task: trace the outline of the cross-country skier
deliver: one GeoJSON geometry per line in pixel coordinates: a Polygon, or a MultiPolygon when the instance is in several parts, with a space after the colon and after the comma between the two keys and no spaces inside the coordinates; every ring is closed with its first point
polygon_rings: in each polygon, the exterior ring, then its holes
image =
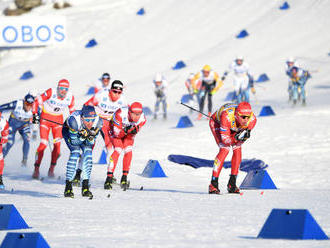
{"type": "Polygon", "coordinates": [[[0,190],[3,189],[4,189],[3,178],[2,179],[3,174],[4,164],[4,159],[2,151],[3,149],[3,145],[8,142],[9,128],[9,123],[2,115],[0,111],[0,190]]]}
{"type": "Polygon", "coordinates": [[[83,106],[82,110],[75,111],[67,118],[64,124],[62,131],[63,137],[67,145],[70,150],[70,155],[69,159],[67,163],[66,174],[66,185],[64,193],[64,197],[73,197],[74,195],[72,189],[72,181],[75,175],[75,171],[78,161],[80,157],[80,151],[82,151],[82,159],[83,157],[82,166],[82,196],[90,197],[93,196],[89,188],[89,181],[92,168],[92,152],[95,141],[98,134],[102,127],[103,122],[101,118],[97,115],[94,106],[83,106]]]}
{"type": "Polygon", "coordinates": [[[111,78],[109,73],[103,73],[101,79],[101,81],[96,82],[95,85],[95,94],[100,91],[102,90],[106,90],[109,91],[111,87],[111,86],[110,82],[111,78]]]}
{"type": "Polygon", "coordinates": [[[291,101],[293,96],[293,88],[292,81],[290,77],[291,73],[291,69],[294,65],[295,63],[295,59],[292,57],[291,57],[286,60],[286,65],[285,70],[286,74],[289,78],[288,83],[288,87],[289,101],[291,101]]]}
{"type": "MultiPolygon", "coordinates": [[[[194,76],[193,81],[194,92],[196,93],[197,97],[199,100],[199,109],[201,113],[202,111],[203,112],[206,95],[208,98],[208,114],[210,117],[212,110],[212,96],[218,91],[221,86],[222,88],[224,78],[220,79],[218,73],[212,70],[210,66],[209,65],[205,65],[200,72],[199,72],[194,76]]],[[[197,118],[199,121],[202,117],[202,115],[200,112],[198,116],[197,118]]]]}
{"type": "Polygon", "coordinates": [[[299,68],[295,65],[291,68],[290,73],[290,77],[292,84],[292,94],[293,104],[296,104],[300,96],[302,103],[304,105],[306,104],[306,100],[305,85],[307,81],[311,76],[309,72],[308,71],[301,68],[299,68]]]}
{"type": "MultiPolygon", "coordinates": [[[[237,99],[237,103],[239,103],[243,101],[249,102],[249,78],[253,78],[250,72],[249,66],[244,60],[242,56],[237,56],[235,60],[230,64],[229,68],[229,72],[233,71],[234,75],[234,82],[233,80],[234,87],[234,91],[235,95],[234,98],[237,99]]],[[[255,91],[253,87],[251,92],[255,93],[255,91]]]]}
{"type": "MultiPolygon", "coordinates": [[[[102,137],[103,137],[108,154],[110,154],[111,149],[112,145],[110,138],[109,130],[110,126],[110,122],[115,111],[120,108],[127,107],[126,101],[122,94],[123,92],[123,83],[118,80],[114,80],[111,85],[110,91],[104,90],[100,91],[87,101],[84,105],[94,106],[97,113],[103,121],[103,126],[101,132],[102,137]]],[[[75,177],[73,181],[75,185],[79,185],[80,181],[80,175],[82,171],[80,167],[81,167],[81,163],[79,163],[79,167],[76,171],[75,177]]]]}
{"type": "Polygon", "coordinates": [[[127,176],[129,172],[132,158],[132,150],[136,134],[141,130],[142,126],[146,123],[146,119],[143,112],[142,104],[138,102],[134,102],[127,108],[120,109],[115,112],[113,119],[110,131],[111,135],[111,139],[114,146],[114,151],[110,158],[106,180],[104,186],[105,189],[111,189],[113,181],[113,176],[120,154],[124,151],[123,162],[123,171],[121,179],[121,185],[124,190],[128,187],[127,176]]]}
{"type": "Polygon", "coordinates": [[[167,97],[166,93],[168,84],[166,79],[165,79],[161,73],[157,73],[154,78],[153,82],[154,86],[154,91],[156,98],[155,108],[154,115],[154,119],[157,119],[158,112],[159,110],[160,104],[162,104],[163,114],[163,118],[166,119],[167,117],[167,101],[166,97],[167,97]]]}
{"type": "Polygon", "coordinates": [[[122,94],[123,92],[123,83],[118,80],[114,80],[111,85],[111,88],[108,92],[107,90],[101,91],[88,100],[84,105],[94,106],[97,114],[103,119],[103,126],[101,132],[103,138],[108,151],[109,153],[112,147],[108,131],[109,130],[110,122],[115,111],[122,107],[127,106],[126,101],[122,94]]]}
{"type": "Polygon", "coordinates": [[[220,194],[220,191],[218,187],[218,178],[223,166],[224,161],[230,150],[232,147],[233,153],[231,164],[231,173],[229,181],[227,185],[227,189],[229,193],[239,193],[240,189],[236,185],[236,179],[241,161],[241,146],[250,136],[251,131],[254,127],[256,123],[256,117],[252,111],[250,104],[247,102],[241,102],[240,104],[228,103],[224,105],[211,116],[209,123],[209,125],[216,142],[220,149],[215,159],[212,174],[211,184],[209,186],[209,194],[220,194]]]}
{"type": "Polygon", "coordinates": [[[188,93],[188,94],[193,95],[194,95],[193,83],[193,79],[195,74],[194,73],[190,73],[188,77],[185,82],[185,85],[187,89],[188,93]]]}
{"type": "Polygon", "coordinates": [[[18,131],[21,136],[22,136],[23,140],[23,158],[21,164],[22,166],[26,166],[27,164],[28,155],[30,147],[31,127],[30,129],[32,117],[32,109],[34,102],[35,98],[31,94],[27,94],[22,100],[17,100],[0,106],[0,112],[10,111],[9,124],[9,134],[8,141],[6,145],[3,150],[4,157],[6,156],[13,145],[14,145],[15,141],[16,132],[18,131]]]}
{"type": "Polygon", "coordinates": [[[36,153],[35,168],[32,177],[38,180],[39,176],[39,168],[43,157],[44,151],[47,147],[50,129],[52,133],[54,141],[54,146],[51,157],[51,163],[50,167],[48,171],[48,177],[55,177],[54,171],[56,164],[58,158],[60,153],[60,144],[62,137],[62,133],[63,115],[65,110],[69,109],[70,115],[74,110],[74,97],[69,88],[70,85],[68,79],[62,79],[58,82],[58,86],[47,90],[36,98],[36,103],[33,108],[33,123],[37,124],[40,123],[40,137],[41,141],[36,153]],[[42,109],[40,117],[38,114],[38,106],[42,109]]]}

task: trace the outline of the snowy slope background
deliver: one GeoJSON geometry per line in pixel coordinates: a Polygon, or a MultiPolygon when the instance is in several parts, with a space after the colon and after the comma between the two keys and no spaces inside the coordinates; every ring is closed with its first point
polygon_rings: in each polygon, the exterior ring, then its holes
{"type": "MultiPolygon", "coordinates": [[[[64,143],[56,171],[61,180],[31,181],[35,151],[39,142],[32,142],[27,168],[20,168],[22,140],[16,135],[16,144],[5,159],[4,180],[7,191],[0,195],[0,204],[14,204],[32,229],[26,230],[40,232],[52,247],[277,247],[330,247],[329,241],[309,241],[265,240],[255,239],[272,208],[308,208],[326,234],[330,235],[329,187],[330,135],[330,83],[329,68],[330,64],[329,1],[305,0],[290,1],[291,9],[280,12],[281,1],[243,0],[222,1],[126,0],[72,0],[73,8],[56,11],[48,4],[35,9],[27,15],[57,14],[67,16],[69,40],[65,46],[9,50],[0,49],[0,70],[1,104],[23,97],[28,91],[39,93],[55,85],[60,78],[67,78],[71,83],[78,109],[89,97],[85,95],[89,86],[107,71],[116,79],[122,80],[126,86],[125,95],[129,102],[139,101],[153,109],[154,101],[152,79],[156,72],[162,72],[169,81],[168,102],[169,119],[165,121],[149,119],[146,125],[136,139],[130,176],[132,190],[125,192],[115,188],[109,195],[103,189],[107,166],[94,164],[91,181],[94,197],[91,201],[80,196],[80,188],[74,188],[75,199],[63,198],[65,169],[69,152],[64,143]],[[272,81],[257,86],[257,97],[251,96],[252,107],[257,115],[263,105],[271,105],[277,116],[260,118],[250,140],[243,146],[243,158],[260,158],[269,165],[268,171],[279,190],[271,191],[243,191],[243,195],[228,195],[216,196],[207,194],[212,168],[195,169],[167,161],[168,154],[184,154],[213,160],[218,151],[206,120],[195,122],[196,114],[189,115],[194,122],[194,127],[185,129],[175,129],[179,116],[190,114],[188,110],[177,103],[185,92],[184,81],[190,72],[197,72],[205,64],[209,64],[222,75],[236,55],[243,55],[256,76],[266,72],[272,81]],[[306,107],[297,106],[293,108],[287,101],[287,79],[284,72],[285,58],[295,56],[303,67],[315,72],[306,87],[308,94],[306,107]],[[140,175],[149,159],[157,159],[168,177],[157,179],[144,178],[140,175]],[[30,69],[36,77],[27,81],[19,81],[20,74],[30,69]],[[170,70],[178,60],[184,60],[188,67],[177,71],[170,70]],[[90,49],[83,48],[90,38],[95,38],[100,45],[90,49]],[[247,29],[251,36],[241,40],[234,38],[243,29],[247,29]],[[147,14],[139,17],[136,13],[143,6],[147,14]]],[[[224,86],[214,97],[214,109],[222,105],[226,96],[232,89],[231,77],[227,78],[224,86]]],[[[230,170],[223,169],[219,180],[221,192],[225,192],[230,170]]],[[[50,153],[47,147],[41,168],[41,176],[46,176],[50,161],[50,153]]],[[[94,155],[97,161],[103,147],[103,139],[98,139],[94,155]]],[[[0,6],[1,13],[10,1],[1,0],[0,6]]],[[[246,174],[241,171],[237,180],[239,186],[246,174]]],[[[121,162],[116,169],[116,177],[121,177],[121,162]]],[[[7,231],[0,231],[1,242],[7,231]]]]}

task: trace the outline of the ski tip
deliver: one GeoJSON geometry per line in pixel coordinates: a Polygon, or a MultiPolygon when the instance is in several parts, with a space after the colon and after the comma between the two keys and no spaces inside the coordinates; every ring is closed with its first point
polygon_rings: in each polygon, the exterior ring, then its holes
{"type": "Polygon", "coordinates": [[[140,190],[143,190],[145,188],[142,186],[141,185],[140,190]]]}
{"type": "Polygon", "coordinates": [[[108,194],[107,197],[110,198],[110,194],[108,194]]]}
{"type": "Polygon", "coordinates": [[[93,198],[93,196],[91,196],[87,199],[92,200],[93,198]]]}

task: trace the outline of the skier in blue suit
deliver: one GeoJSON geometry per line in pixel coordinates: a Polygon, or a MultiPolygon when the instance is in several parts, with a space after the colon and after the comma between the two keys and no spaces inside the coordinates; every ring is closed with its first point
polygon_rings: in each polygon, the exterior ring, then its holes
{"type": "Polygon", "coordinates": [[[35,98],[31,94],[27,94],[22,100],[17,100],[0,106],[0,112],[4,112],[9,111],[11,112],[9,119],[9,135],[7,144],[4,148],[3,153],[5,157],[15,142],[15,137],[17,130],[23,139],[23,153],[22,166],[26,166],[27,164],[28,155],[30,147],[31,128],[30,128],[32,116],[32,109],[34,102],[35,98]]]}
{"type": "Polygon", "coordinates": [[[69,159],[67,163],[66,174],[66,184],[64,194],[65,197],[69,197],[73,198],[74,196],[72,189],[72,180],[74,179],[76,167],[80,157],[82,155],[83,160],[82,169],[82,196],[89,197],[94,197],[89,189],[89,181],[92,168],[92,152],[95,141],[98,134],[102,127],[103,123],[102,119],[97,115],[94,106],[83,106],[82,110],[75,111],[67,118],[64,124],[62,131],[63,137],[67,145],[70,150],[70,155],[69,159]]]}

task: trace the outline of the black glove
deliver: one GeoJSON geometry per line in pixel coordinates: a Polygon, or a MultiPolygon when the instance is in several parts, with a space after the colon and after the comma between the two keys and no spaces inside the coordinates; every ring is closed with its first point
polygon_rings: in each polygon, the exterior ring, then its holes
{"type": "Polygon", "coordinates": [[[88,130],[89,135],[94,136],[96,136],[99,130],[99,128],[92,127],[90,130],[88,130]]]}
{"type": "Polygon", "coordinates": [[[224,76],[222,76],[221,79],[221,81],[224,81],[226,77],[224,76]]]}
{"type": "Polygon", "coordinates": [[[134,125],[128,125],[130,126],[126,126],[124,129],[124,132],[127,134],[136,134],[138,131],[138,126],[134,125]]]}
{"type": "Polygon", "coordinates": [[[32,123],[35,124],[39,124],[40,122],[40,116],[37,114],[33,114],[33,115],[32,123]]]}
{"type": "Polygon", "coordinates": [[[86,139],[88,135],[88,131],[85,129],[83,129],[79,131],[79,134],[81,138],[86,139]]]}
{"type": "Polygon", "coordinates": [[[241,130],[235,134],[235,139],[238,141],[243,141],[243,142],[247,140],[249,137],[250,139],[250,134],[251,130],[246,129],[242,129],[244,130],[241,130]]]}

